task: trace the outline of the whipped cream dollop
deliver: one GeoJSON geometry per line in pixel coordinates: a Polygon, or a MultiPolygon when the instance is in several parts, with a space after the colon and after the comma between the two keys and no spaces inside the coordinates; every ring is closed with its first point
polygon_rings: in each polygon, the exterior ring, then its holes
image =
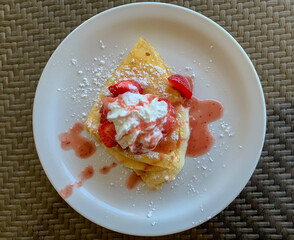
{"type": "Polygon", "coordinates": [[[134,153],[145,153],[154,149],[163,136],[162,132],[163,126],[167,122],[168,106],[166,102],[159,99],[156,95],[148,94],[143,95],[141,94],[127,92],[118,96],[115,101],[108,104],[109,111],[107,114],[108,121],[113,122],[115,127],[116,133],[115,138],[119,145],[124,149],[128,147],[134,153]]]}

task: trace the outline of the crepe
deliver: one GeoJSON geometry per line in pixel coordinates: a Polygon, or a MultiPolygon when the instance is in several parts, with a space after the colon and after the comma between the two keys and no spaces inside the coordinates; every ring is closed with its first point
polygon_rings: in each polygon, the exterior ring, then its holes
{"type": "Polygon", "coordinates": [[[103,88],[95,101],[85,124],[86,130],[95,137],[97,141],[101,143],[111,155],[115,157],[124,166],[134,170],[151,189],[160,189],[164,183],[168,183],[176,177],[184,165],[186,150],[190,132],[189,129],[189,109],[185,108],[181,105],[184,99],[177,90],[173,89],[169,84],[168,77],[173,74],[172,70],[168,67],[153,47],[144,39],[140,38],[132,50],[115,71],[103,88]],[[170,101],[176,109],[176,125],[172,131],[161,141],[156,149],[148,153],[137,155],[127,149],[123,149],[118,145],[111,148],[106,147],[100,139],[98,132],[98,128],[100,123],[100,115],[99,111],[102,104],[101,99],[109,94],[108,87],[123,80],[135,80],[140,84],[143,90],[143,94],[151,93],[156,95],[160,98],[164,98],[170,101]]]}

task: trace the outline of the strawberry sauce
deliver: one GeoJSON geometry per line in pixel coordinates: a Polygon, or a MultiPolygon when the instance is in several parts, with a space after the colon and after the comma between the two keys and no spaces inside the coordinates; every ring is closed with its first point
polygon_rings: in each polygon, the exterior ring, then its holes
{"type": "Polygon", "coordinates": [[[126,183],[126,187],[131,190],[132,189],[134,189],[142,180],[140,176],[139,176],[134,172],[127,178],[126,183]]]}
{"type": "Polygon", "coordinates": [[[190,138],[188,142],[188,146],[187,150],[186,155],[195,157],[207,153],[213,145],[215,140],[208,128],[208,124],[215,121],[221,117],[223,113],[223,109],[222,105],[218,102],[213,100],[205,100],[201,101],[194,97],[191,98],[191,99],[185,102],[186,107],[190,107],[189,115],[190,125],[190,138]]]}
{"type": "Polygon", "coordinates": [[[117,166],[117,163],[113,162],[113,163],[107,166],[107,165],[102,167],[102,168],[99,169],[99,172],[103,174],[105,174],[109,173],[109,171],[113,168],[117,166]]]}
{"type": "Polygon", "coordinates": [[[84,182],[90,178],[94,175],[94,170],[92,166],[87,166],[79,175],[80,179],[77,183],[76,181],[76,187],[78,188],[82,186],[84,182]]]}
{"type": "Polygon", "coordinates": [[[74,150],[76,155],[81,158],[84,159],[89,157],[96,151],[96,147],[94,141],[91,141],[81,135],[81,133],[84,129],[84,125],[82,123],[78,122],[73,125],[73,127],[67,132],[61,133],[58,137],[61,143],[61,148],[64,150],[68,150],[72,149],[74,150]]]}
{"type": "Polygon", "coordinates": [[[177,147],[177,141],[175,141],[171,139],[162,139],[156,147],[154,151],[160,153],[169,154],[174,151],[177,147]]]}
{"type": "Polygon", "coordinates": [[[67,186],[59,191],[59,193],[63,199],[65,199],[71,196],[71,195],[73,191],[74,184],[68,184],[67,186]]]}
{"type": "Polygon", "coordinates": [[[79,174],[80,180],[72,184],[69,184],[65,187],[59,191],[59,193],[63,199],[65,199],[71,196],[72,192],[73,192],[73,188],[76,187],[78,188],[82,186],[84,182],[90,178],[94,175],[94,170],[92,166],[88,166],[79,174]]]}

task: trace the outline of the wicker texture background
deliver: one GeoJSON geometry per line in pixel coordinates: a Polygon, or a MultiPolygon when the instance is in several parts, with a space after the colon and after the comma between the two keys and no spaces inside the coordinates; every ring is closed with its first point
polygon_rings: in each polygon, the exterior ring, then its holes
{"type": "MultiPolygon", "coordinates": [[[[49,58],[60,42],[75,28],[93,15],[110,8],[135,1],[124,0],[118,1],[97,0],[87,1],[66,1],[48,0],[44,1],[0,0],[0,153],[0,239],[144,239],[113,232],[96,225],[78,214],[61,199],[48,180],[41,166],[35,149],[32,128],[32,110],[35,92],[41,73],[49,58]]],[[[267,105],[267,134],[261,158],[253,176],[239,196],[225,210],[209,221],[198,227],[178,234],[161,237],[163,239],[294,239],[294,123],[294,82],[293,78],[294,64],[294,0],[248,1],[225,0],[211,1],[197,0],[185,1],[179,0],[169,2],[192,9],[210,18],[226,29],[243,47],[251,59],[261,79],[267,105]]]]}

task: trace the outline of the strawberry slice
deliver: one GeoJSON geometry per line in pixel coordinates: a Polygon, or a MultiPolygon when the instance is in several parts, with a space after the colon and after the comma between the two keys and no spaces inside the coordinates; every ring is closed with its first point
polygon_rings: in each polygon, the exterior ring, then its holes
{"type": "Polygon", "coordinates": [[[113,97],[117,97],[117,96],[126,92],[129,92],[142,94],[142,89],[138,82],[137,82],[133,80],[124,80],[126,81],[122,81],[109,87],[108,88],[110,92],[111,92],[113,97]]]}
{"type": "Polygon", "coordinates": [[[108,122],[107,115],[110,110],[108,107],[108,104],[113,102],[117,99],[114,97],[104,97],[100,100],[102,101],[102,105],[99,111],[100,115],[100,122],[101,124],[106,122],[107,120],[108,122]]]}
{"type": "Polygon", "coordinates": [[[169,77],[168,80],[171,86],[180,92],[182,96],[183,96],[189,99],[192,97],[192,87],[188,79],[182,75],[176,74],[169,77]]]}
{"type": "Polygon", "coordinates": [[[168,108],[167,120],[163,127],[162,133],[165,135],[166,135],[174,128],[175,124],[175,118],[176,112],[174,106],[166,99],[159,99],[159,101],[165,101],[167,103],[168,107],[168,108]]]}
{"type": "Polygon", "coordinates": [[[100,119],[100,123],[102,124],[108,121],[107,116],[107,115],[106,111],[105,111],[101,113],[100,119]]]}
{"type": "Polygon", "coordinates": [[[115,140],[116,131],[113,123],[107,121],[99,126],[98,131],[101,141],[103,142],[105,146],[110,148],[116,146],[117,144],[117,142],[115,140]]]}
{"type": "Polygon", "coordinates": [[[99,112],[101,114],[100,117],[100,123],[102,124],[108,121],[107,117],[107,113],[110,111],[108,110],[104,107],[104,104],[103,104],[100,109],[99,112]]]}

